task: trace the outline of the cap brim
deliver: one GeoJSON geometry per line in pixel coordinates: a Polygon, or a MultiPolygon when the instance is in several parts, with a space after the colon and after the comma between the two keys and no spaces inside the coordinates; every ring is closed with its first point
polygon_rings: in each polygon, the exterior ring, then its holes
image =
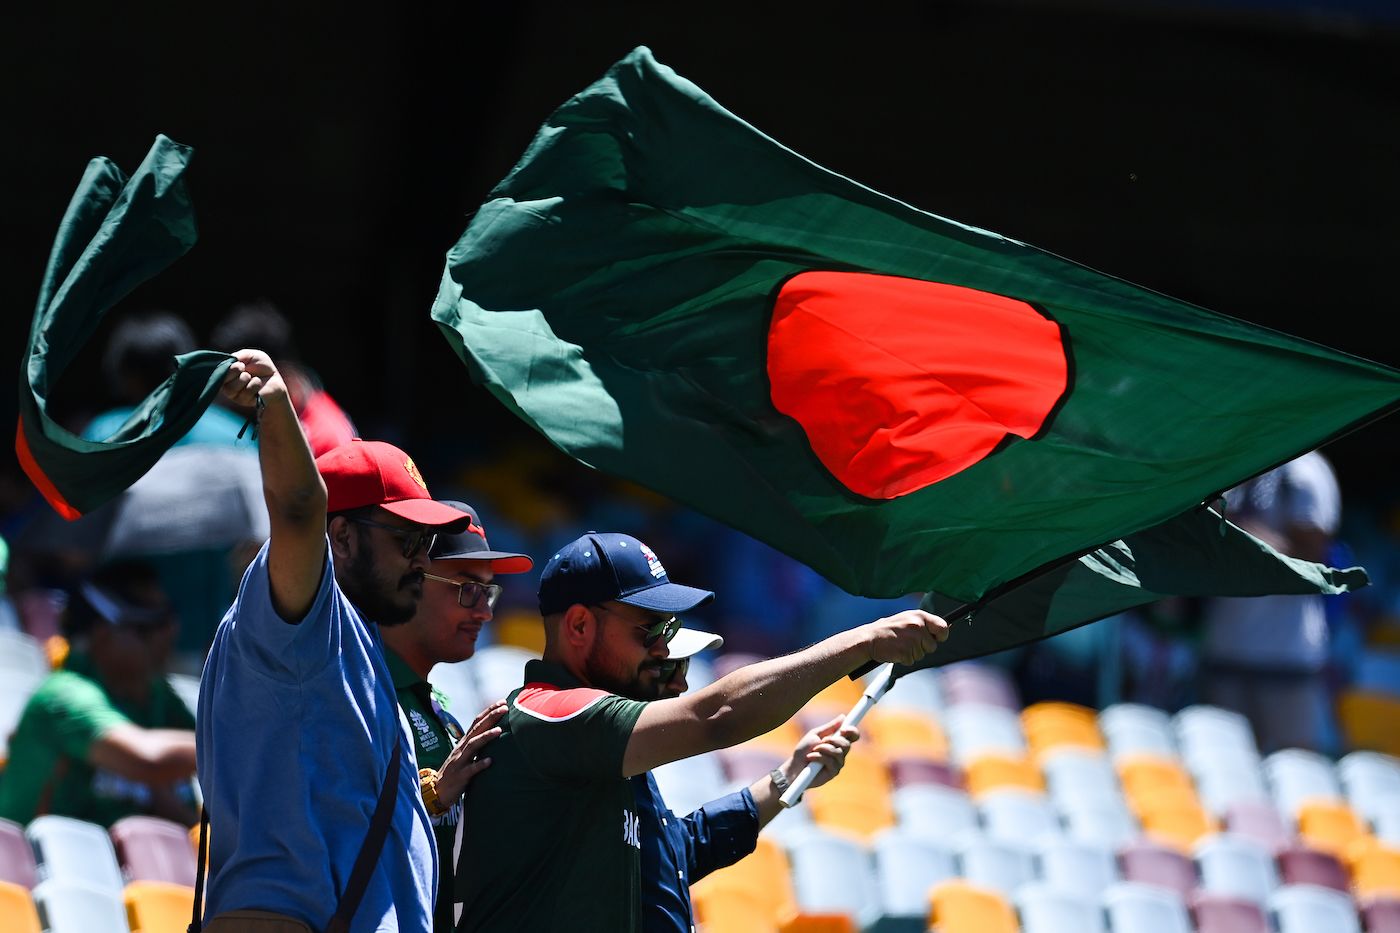
{"type": "Polygon", "coordinates": [[[654,611],[675,613],[688,611],[713,600],[715,596],[714,592],[673,583],[664,583],[628,595],[616,597],[616,601],[654,611]]]}
{"type": "Polygon", "coordinates": [[[499,552],[486,549],[482,550],[468,550],[432,555],[433,561],[458,560],[486,560],[492,563],[492,571],[497,574],[516,574],[530,571],[534,565],[532,558],[526,555],[506,552],[499,552]]]}
{"type": "Polygon", "coordinates": [[[402,518],[424,526],[445,528],[454,525],[464,529],[470,521],[470,516],[450,506],[444,505],[434,500],[426,499],[409,499],[379,503],[380,507],[402,518]]]}
{"type": "Polygon", "coordinates": [[[690,628],[681,628],[668,644],[669,652],[669,658],[678,660],[688,658],[707,650],[716,649],[722,646],[724,642],[722,636],[690,628]]]}

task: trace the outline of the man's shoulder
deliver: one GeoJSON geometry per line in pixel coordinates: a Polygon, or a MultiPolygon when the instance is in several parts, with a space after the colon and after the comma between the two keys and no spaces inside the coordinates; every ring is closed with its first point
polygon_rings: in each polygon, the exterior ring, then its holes
{"type": "Polygon", "coordinates": [[[38,707],[51,709],[77,705],[84,706],[99,705],[112,706],[112,700],[100,683],[86,674],[68,670],[58,670],[49,674],[40,684],[30,698],[30,704],[38,707]]]}
{"type": "Polygon", "coordinates": [[[565,688],[546,683],[527,683],[512,697],[511,710],[537,720],[547,722],[565,722],[580,716],[601,703],[617,696],[606,691],[585,687],[565,688]]]}

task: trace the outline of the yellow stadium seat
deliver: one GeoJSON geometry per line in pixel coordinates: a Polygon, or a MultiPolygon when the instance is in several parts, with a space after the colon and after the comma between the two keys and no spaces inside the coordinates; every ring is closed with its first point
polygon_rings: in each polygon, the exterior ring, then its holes
{"type": "Polygon", "coordinates": [[[791,754],[798,741],[802,738],[804,732],[795,719],[791,719],[769,732],[751,739],[737,747],[743,747],[747,746],[775,751],[782,755],[784,759],[791,754]]]}
{"type": "Polygon", "coordinates": [[[1072,746],[1101,750],[1106,747],[1093,710],[1074,704],[1058,702],[1044,702],[1030,705],[1021,714],[1022,726],[1033,753],[1039,755],[1053,748],[1072,746]]]}
{"type": "Polygon", "coordinates": [[[779,927],[779,933],[858,933],[859,929],[851,916],[839,913],[803,913],[795,916],[779,927]]]}
{"type": "Polygon", "coordinates": [[[1005,899],[995,891],[977,886],[961,880],[949,880],[937,884],[930,893],[930,908],[929,923],[939,933],[1017,933],[1019,926],[1015,911],[1005,899]]]}
{"type": "Polygon", "coordinates": [[[1395,728],[1400,719],[1400,697],[1376,692],[1348,690],[1342,692],[1337,703],[1337,712],[1346,744],[1353,749],[1371,749],[1400,757],[1400,728],[1395,728]]]}
{"type": "Polygon", "coordinates": [[[1142,808],[1137,813],[1145,835],[1190,856],[1196,843],[1202,838],[1218,831],[1219,826],[1195,797],[1174,789],[1155,795],[1150,795],[1142,801],[1142,808]]]}
{"type": "MultiPolygon", "coordinates": [[[[0,881],[0,928],[10,933],[41,933],[41,927],[37,909],[28,889],[21,885],[5,881],[0,881]]],[[[189,919],[187,915],[184,921],[188,924],[189,919]]]]}
{"type": "Polygon", "coordinates": [[[520,647],[531,651],[538,655],[544,652],[544,628],[538,613],[515,610],[506,613],[489,623],[494,643],[520,647]]]}
{"type": "Polygon", "coordinates": [[[1364,850],[1351,864],[1353,887],[1358,900],[1378,897],[1400,898],[1400,849],[1379,843],[1363,846],[1364,850]]]}
{"type": "Polygon", "coordinates": [[[803,710],[823,718],[829,719],[842,714],[848,713],[861,698],[864,687],[862,682],[843,677],[824,688],[804,705],[803,710]]]}
{"type": "Polygon", "coordinates": [[[965,771],[966,785],[970,793],[975,797],[995,788],[1014,787],[1043,792],[1045,785],[1043,776],[1032,760],[993,754],[988,754],[975,759],[967,764],[965,771]]]}
{"type": "Polygon", "coordinates": [[[867,843],[874,835],[895,825],[896,819],[890,797],[874,798],[857,794],[825,795],[811,797],[809,803],[813,821],[824,829],[841,833],[867,843]]]}
{"type": "Polygon", "coordinates": [[[1299,835],[1313,847],[1344,858],[1350,846],[1370,835],[1367,826],[1351,808],[1342,802],[1326,800],[1309,800],[1300,805],[1297,817],[1299,835]]]}
{"type": "Polygon", "coordinates": [[[762,899],[753,892],[736,887],[712,883],[711,878],[705,878],[691,887],[691,897],[699,929],[705,933],[778,933],[778,927],[767,915],[762,899]]]}
{"type": "Polygon", "coordinates": [[[1136,755],[1122,758],[1115,764],[1124,793],[1130,798],[1143,793],[1150,793],[1166,788],[1175,787],[1194,792],[1194,785],[1190,777],[1180,764],[1170,759],[1147,755],[1136,755]]]}
{"type": "MultiPolygon", "coordinates": [[[[758,917],[774,928],[797,913],[796,899],[792,886],[788,861],[785,852],[774,840],[766,836],[760,836],[754,851],[733,865],[716,871],[692,886],[692,895],[699,891],[716,897],[716,911],[726,911],[733,900],[726,892],[738,892],[739,898],[757,906],[758,917]]],[[[727,931],[729,926],[719,926],[712,929],[727,931]]]]}
{"type": "Polygon", "coordinates": [[[930,716],[904,710],[882,710],[876,706],[861,723],[862,744],[869,741],[885,759],[902,758],[920,758],[945,763],[950,755],[946,736],[936,721],[930,716]]]}
{"type": "Polygon", "coordinates": [[[130,928],[141,933],[179,933],[187,928],[191,919],[194,897],[194,888],[167,882],[147,881],[132,881],[124,888],[124,899],[130,928]]]}

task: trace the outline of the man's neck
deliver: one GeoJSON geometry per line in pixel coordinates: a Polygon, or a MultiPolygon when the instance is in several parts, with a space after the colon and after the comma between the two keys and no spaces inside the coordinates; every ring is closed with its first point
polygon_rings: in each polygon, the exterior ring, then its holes
{"type": "Polygon", "coordinates": [[[380,627],[380,633],[386,647],[395,652],[403,661],[419,678],[426,680],[435,662],[427,653],[411,641],[394,637],[398,633],[392,628],[380,627]]]}

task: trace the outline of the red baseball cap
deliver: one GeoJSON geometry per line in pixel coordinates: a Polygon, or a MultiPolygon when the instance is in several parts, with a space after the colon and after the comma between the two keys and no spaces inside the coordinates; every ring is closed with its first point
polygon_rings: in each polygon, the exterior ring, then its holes
{"type": "Polygon", "coordinates": [[[457,509],[434,501],[421,474],[411,458],[402,450],[386,442],[355,439],[325,452],[315,461],[327,489],[327,512],[331,513],[375,505],[410,521],[427,526],[465,525],[470,519],[457,509]]]}

